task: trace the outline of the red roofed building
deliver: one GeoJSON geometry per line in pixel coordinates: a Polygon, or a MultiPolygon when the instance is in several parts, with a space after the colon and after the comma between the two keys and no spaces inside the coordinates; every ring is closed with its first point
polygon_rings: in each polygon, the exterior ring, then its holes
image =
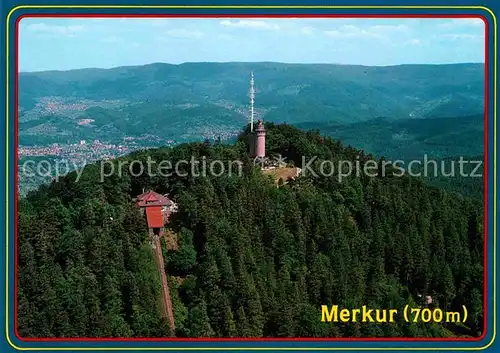
{"type": "Polygon", "coordinates": [[[150,231],[161,232],[164,226],[168,221],[170,214],[175,211],[176,204],[166,196],[153,191],[149,191],[141,194],[135,199],[137,206],[141,208],[145,213],[150,231]]]}

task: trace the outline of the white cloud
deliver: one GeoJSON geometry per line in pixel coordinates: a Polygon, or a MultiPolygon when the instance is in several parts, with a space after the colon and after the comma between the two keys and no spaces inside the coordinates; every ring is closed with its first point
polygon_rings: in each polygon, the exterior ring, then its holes
{"type": "Polygon", "coordinates": [[[174,38],[193,39],[198,39],[204,36],[202,32],[194,30],[180,29],[173,29],[166,32],[166,36],[161,38],[161,39],[166,40],[170,38],[174,38]]]}
{"type": "Polygon", "coordinates": [[[248,28],[266,30],[278,30],[281,28],[276,24],[258,20],[241,20],[233,22],[233,21],[228,20],[224,20],[220,22],[220,24],[227,27],[248,28]]]}
{"type": "Polygon", "coordinates": [[[485,37],[483,35],[479,35],[463,33],[455,33],[451,34],[446,34],[441,37],[443,37],[447,39],[456,40],[477,40],[482,39],[485,37]]]}
{"type": "Polygon", "coordinates": [[[114,18],[106,19],[106,23],[114,23],[111,21],[115,21],[122,24],[131,25],[149,26],[158,27],[167,27],[170,23],[170,19],[156,17],[152,18],[135,18],[123,17],[121,18],[114,18]]]}
{"type": "Polygon", "coordinates": [[[476,27],[481,27],[485,25],[485,22],[480,18],[471,18],[469,19],[462,19],[462,22],[465,24],[476,27]]]}
{"type": "Polygon", "coordinates": [[[420,45],[422,43],[420,39],[415,39],[417,38],[410,40],[409,43],[413,45],[420,45]]]}
{"type": "Polygon", "coordinates": [[[84,31],[86,29],[80,25],[69,25],[65,26],[59,25],[50,25],[43,23],[36,23],[25,26],[26,29],[33,32],[45,34],[59,35],[68,36],[73,36],[77,33],[84,31]]]}
{"type": "Polygon", "coordinates": [[[446,41],[469,42],[484,42],[484,35],[482,34],[459,33],[458,33],[441,33],[443,34],[434,35],[429,39],[440,42],[446,41]]]}
{"type": "Polygon", "coordinates": [[[328,30],[324,31],[324,34],[330,37],[341,38],[382,38],[383,36],[375,31],[369,31],[365,29],[352,25],[345,25],[333,30],[328,30]]]}
{"type": "Polygon", "coordinates": [[[406,31],[410,28],[409,27],[405,25],[400,24],[398,25],[374,25],[369,27],[370,32],[371,31],[380,32],[385,32],[402,31],[406,31]]]}
{"type": "Polygon", "coordinates": [[[101,42],[106,43],[119,43],[123,42],[123,39],[121,37],[115,36],[111,36],[107,37],[104,37],[101,41],[101,42]]]}
{"type": "Polygon", "coordinates": [[[357,26],[349,24],[346,24],[335,29],[323,31],[326,36],[334,37],[339,39],[346,38],[368,38],[382,40],[386,40],[393,37],[395,33],[407,32],[411,29],[407,26],[402,24],[394,25],[385,25],[357,26]]]}
{"type": "Polygon", "coordinates": [[[169,20],[162,18],[149,18],[151,19],[144,20],[144,22],[150,24],[151,26],[158,27],[164,27],[169,25],[169,20]]]}
{"type": "Polygon", "coordinates": [[[485,24],[483,20],[479,18],[461,18],[459,19],[455,19],[449,20],[446,22],[439,24],[439,27],[446,29],[459,27],[460,26],[475,27],[479,28],[484,27],[485,24]]]}
{"type": "Polygon", "coordinates": [[[86,18],[85,21],[89,23],[98,23],[109,22],[110,19],[108,18],[86,18]]]}
{"type": "Polygon", "coordinates": [[[302,27],[301,32],[302,33],[308,35],[312,35],[314,33],[315,29],[312,27],[311,27],[305,26],[307,27],[302,27]]]}

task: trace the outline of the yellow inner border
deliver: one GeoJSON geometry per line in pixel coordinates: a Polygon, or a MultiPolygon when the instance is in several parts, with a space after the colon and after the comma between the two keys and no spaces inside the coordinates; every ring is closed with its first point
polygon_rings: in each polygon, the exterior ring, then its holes
{"type": "Polygon", "coordinates": [[[6,143],[6,243],[6,337],[10,346],[17,350],[26,351],[47,351],[51,350],[58,351],[87,351],[100,350],[119,351],[142,350],[196,350],[226,351],[243,350],[265,351],[263,350],[284,351],[302,350],[321,351],[341,350],[348,351],[374,350],[381,351],[410,350],[432,351],[447,350],[473,351],[486,349],[492,345],[496,337],[496,213],[496,197],[496,120],[497,56],[497,23],[495,14],[488,8],[483,6],[273,6],[201,6],[183,6],[179,5],[165,6],[128,6],[112,5],[108,6],[102,5],[42,5],[38,6],[25,5],[12,8],[7,16],[6,23],[6,143]],[[493,21],[493,37],[494,41],[493,54],[493,128],[494,135],[493,142],[493,236],[494,249],[493,256],[493,334],[490,342],[481,347],[459,347],[453,348],[449,347],[437,348],[399,348],[393,347],[379,348],[357,347],[359,348],[335,347],[317,348],[313,347],[275,348],[212,347],[200,348],[187,347],[169,348],[152,347],[134,348],[127,347],[95,348],[86,347],[56,348],[48,348],[18,347],[10,340],[8,314],[9,304],[8,295],[9,291],[8,284],[9,220],[9,22],[13,13],[21,9],[326,9],[404,9],[408,10],[415,9],[444,9],[481,10],[491,14],[493,21]]]}

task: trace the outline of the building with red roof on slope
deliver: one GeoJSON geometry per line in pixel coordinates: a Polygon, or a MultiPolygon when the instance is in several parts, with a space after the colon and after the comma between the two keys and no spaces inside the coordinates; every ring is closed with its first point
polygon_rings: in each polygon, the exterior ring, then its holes
{"type": "Polygon", "coordinates": [[[136,205],[142,209],[146,217],[150,232],[159,233],[163,232],[163,228],[168,222],[170,215],[175,211],[176,207],[175,203],[166,196],[153,191],[148,191],[141,194],[135,199],[136,205]]]}
{"type": "Polygon", "coordinates": [[[161,288],[162,316],[168,319],[171,330],[175,333],[175,322],[173,312],[173,307],[168,284],[160,238],[165,235],[165,224],[167,224],[170,216],[176,209],[176,204],[165,195],[159,194],[153,191],[144,192],[135,199],[136,205],[141,208],[146,216],[150,239],[150,243],[154,251],[157,266],[161,281],[161,288]]]}

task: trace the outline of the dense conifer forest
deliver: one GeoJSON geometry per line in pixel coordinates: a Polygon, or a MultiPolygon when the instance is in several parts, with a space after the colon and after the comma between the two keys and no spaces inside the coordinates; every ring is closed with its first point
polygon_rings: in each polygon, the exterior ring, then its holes
{"type": "MultiPolygon", "coordinates": [[[[173,162],[191,157],[244,162],[243,175],[168,177],[142,175],[134,178],[126,167],[121,176],[115,174],[100,181],[100,164],[88,165],[78,183],[75,172],[30,194],[19,201],[19,231],[18,330],[22,337],[156,337],[165,336],[188,337],[420,337],[479,336],[483,329],[483,213],[481,201],[450,193],[406,176],[352,176],[339,181],[335,176],[321,177],[303,176],[278,187],[252,164],[247,155],[248,148],[243,134],[233,146],[220,143],[194,143],[137,152],[119,160],[168,160],[173,162]],[[163,252],[173,301],[176,329],[173,333],[159,311],[160,280],[149,243],[146,222],[133,200],[144,188],[169,194],[179,206],[169,225],[169,232],[176,235],[178,245],[173,249],[164,244],[163,252]],[[321,323],[321,305],[339,305],[343,307],[402,308],[405,304],[420,305],[420,296],[432,295],[433,303],[443,310],[459,310],[465,304],[469,312],[467,322],[434,324],[397,322],[384,324],[356,323],[321,323]]],[[[300,166],[302,158],[317,156],[319,160],[369,160],[370,156],[314,131],[304,132],[288,125],[266,124],[267,151],[286,157],[288,162],[300,166]]]]}

